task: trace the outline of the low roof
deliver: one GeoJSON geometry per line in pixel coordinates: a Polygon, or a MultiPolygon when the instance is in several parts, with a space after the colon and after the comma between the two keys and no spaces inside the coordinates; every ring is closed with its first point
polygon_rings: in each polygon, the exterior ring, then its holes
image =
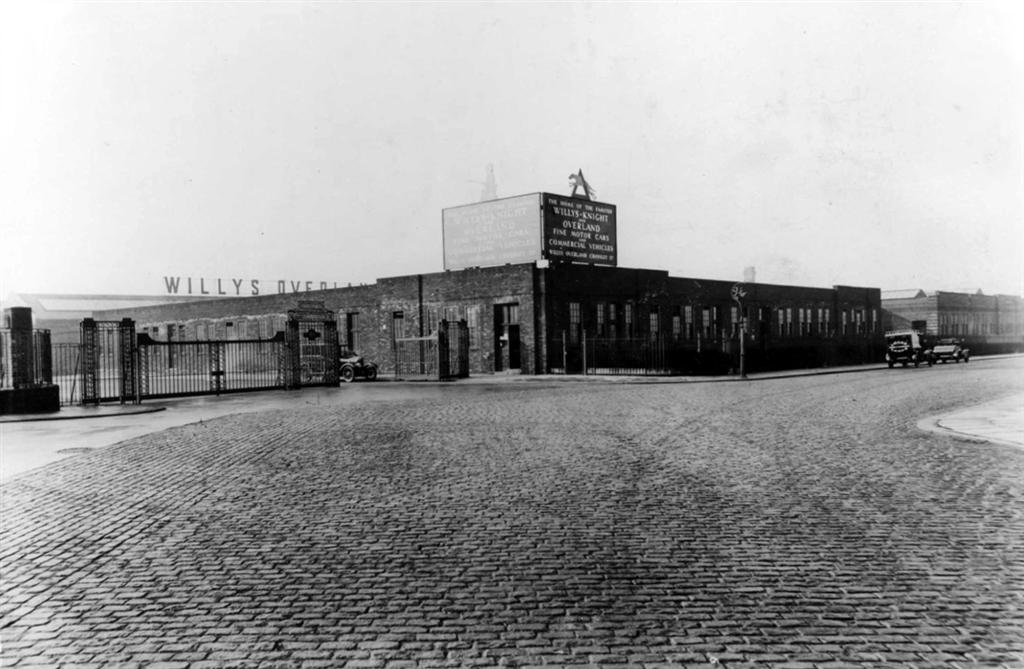
{"type": "Polygon", "coordinates": [[[891,290],[881,291],[881,300],[900,299],[910,299],[923,297],[927,296],[924,290],[918,289],[904,289],[900,290],[891,290]]]}
{"type": "Polygon", "coordinates": [[[34,318],[80,318],[89,317],[96,311],[142,307],[172,303],[193,302],[208,299],[208,297],[160,295],[156,296],[136,295],[105,295],[17,293],[11,295],[9,300],[4,302],[3,307],[28,307],[32,309],[34,318]]]}

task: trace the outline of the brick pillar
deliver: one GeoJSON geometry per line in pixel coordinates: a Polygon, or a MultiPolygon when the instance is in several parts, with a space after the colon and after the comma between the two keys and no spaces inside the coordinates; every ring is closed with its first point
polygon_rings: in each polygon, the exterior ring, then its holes
{"type": "Polygon", "coordinates": [[[9,371],[11,382],[11,387],[17,389],[30,387],[34,385],[35,376],[33,365],[35,356],[32,325],[31,309],[27,307],[12,307],[4,311],[6,324],[10,331],[9,371]]]}

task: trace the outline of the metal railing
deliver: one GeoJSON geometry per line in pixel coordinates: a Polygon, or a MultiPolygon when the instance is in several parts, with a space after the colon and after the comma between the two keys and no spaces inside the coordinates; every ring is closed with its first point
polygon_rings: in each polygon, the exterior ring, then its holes
{"type": "Polygon", "coordinates": [[[82,346],[78,343],[58,343],[51,346],[53,362],[53,382],[59,386],[60,402],[61,406],[67,406],[81,403],[82,346]]]}

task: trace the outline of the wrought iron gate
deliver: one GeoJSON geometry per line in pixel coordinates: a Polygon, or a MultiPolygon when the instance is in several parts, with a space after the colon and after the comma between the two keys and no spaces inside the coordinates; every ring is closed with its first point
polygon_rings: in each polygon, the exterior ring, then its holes
{"type": "Polygon", "coordinates": [[[83,320],[81,327],[82,404],[96,404],[107,401],[113,401],[138,403],[141,399],[138,393],[135,359],[135,332],[134,323],[130,318],[119,321],[98,321],[88,318],[83,320]]]}
{"type": "Polygon", "coordinates": [[[284,333],[270,340],[155,341],[143,333],[138,335],[139,394],[143,398],[154,398],[275,389],[284,387],[284,333]]]}
{"type": "Polygon", "coordinates": [[[463,320],[452,323],[442,319],[435,334],[422,337],[399,338],[395,340],[395,379],[414,380],[449,380],[469,377],[469,336],[467,322],[463,320]]]}
{"type": "Polygon", "coordinates": [[[321,385],[333,386],[339,384],[340,374],[340,349],[336,317],[319,302],[300,301],[298,309],[289,310],[284,338],[285,350],[285,388],[321,385]]]}
{"type": "Polygon", "coordinates": [[[336,319],[320,302],[300,302],[299,309],[289,311],[285,331],[268,340],[155,341],[146,333],[136,334],[133,320],[105,321],[86,319],[81,323],[81,344],[67,346],[60,351],[58,366],[64,383],[72,388],[70,392],[62,390],[62,404],[77,402],[76,388],[80,388],[80,400],[84,405],[105,402],[138,403],[143,399],[310,386],[339,386],[340,352],[336,319]]]}

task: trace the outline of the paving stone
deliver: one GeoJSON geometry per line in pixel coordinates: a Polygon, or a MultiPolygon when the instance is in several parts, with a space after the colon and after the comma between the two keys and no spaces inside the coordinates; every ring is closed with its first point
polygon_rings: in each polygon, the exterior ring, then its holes
{"type": "Polygon", "coordinates": [[[445,393],[419,397],[405,385],[339,388],[345,403],[232,416],[142,437],[13,477],[0,491],[1,665],[74,664],[207,667],[658,666],[744,667],[1023,666],[1024,536],[1024,450],[918,431],[917,419],[1024,388],[1020,369],[974,364],[937,393],[941,370],[810,377],[746,383],[612,384],[531,381],[530,386],[445,386],[445,393]]]}

